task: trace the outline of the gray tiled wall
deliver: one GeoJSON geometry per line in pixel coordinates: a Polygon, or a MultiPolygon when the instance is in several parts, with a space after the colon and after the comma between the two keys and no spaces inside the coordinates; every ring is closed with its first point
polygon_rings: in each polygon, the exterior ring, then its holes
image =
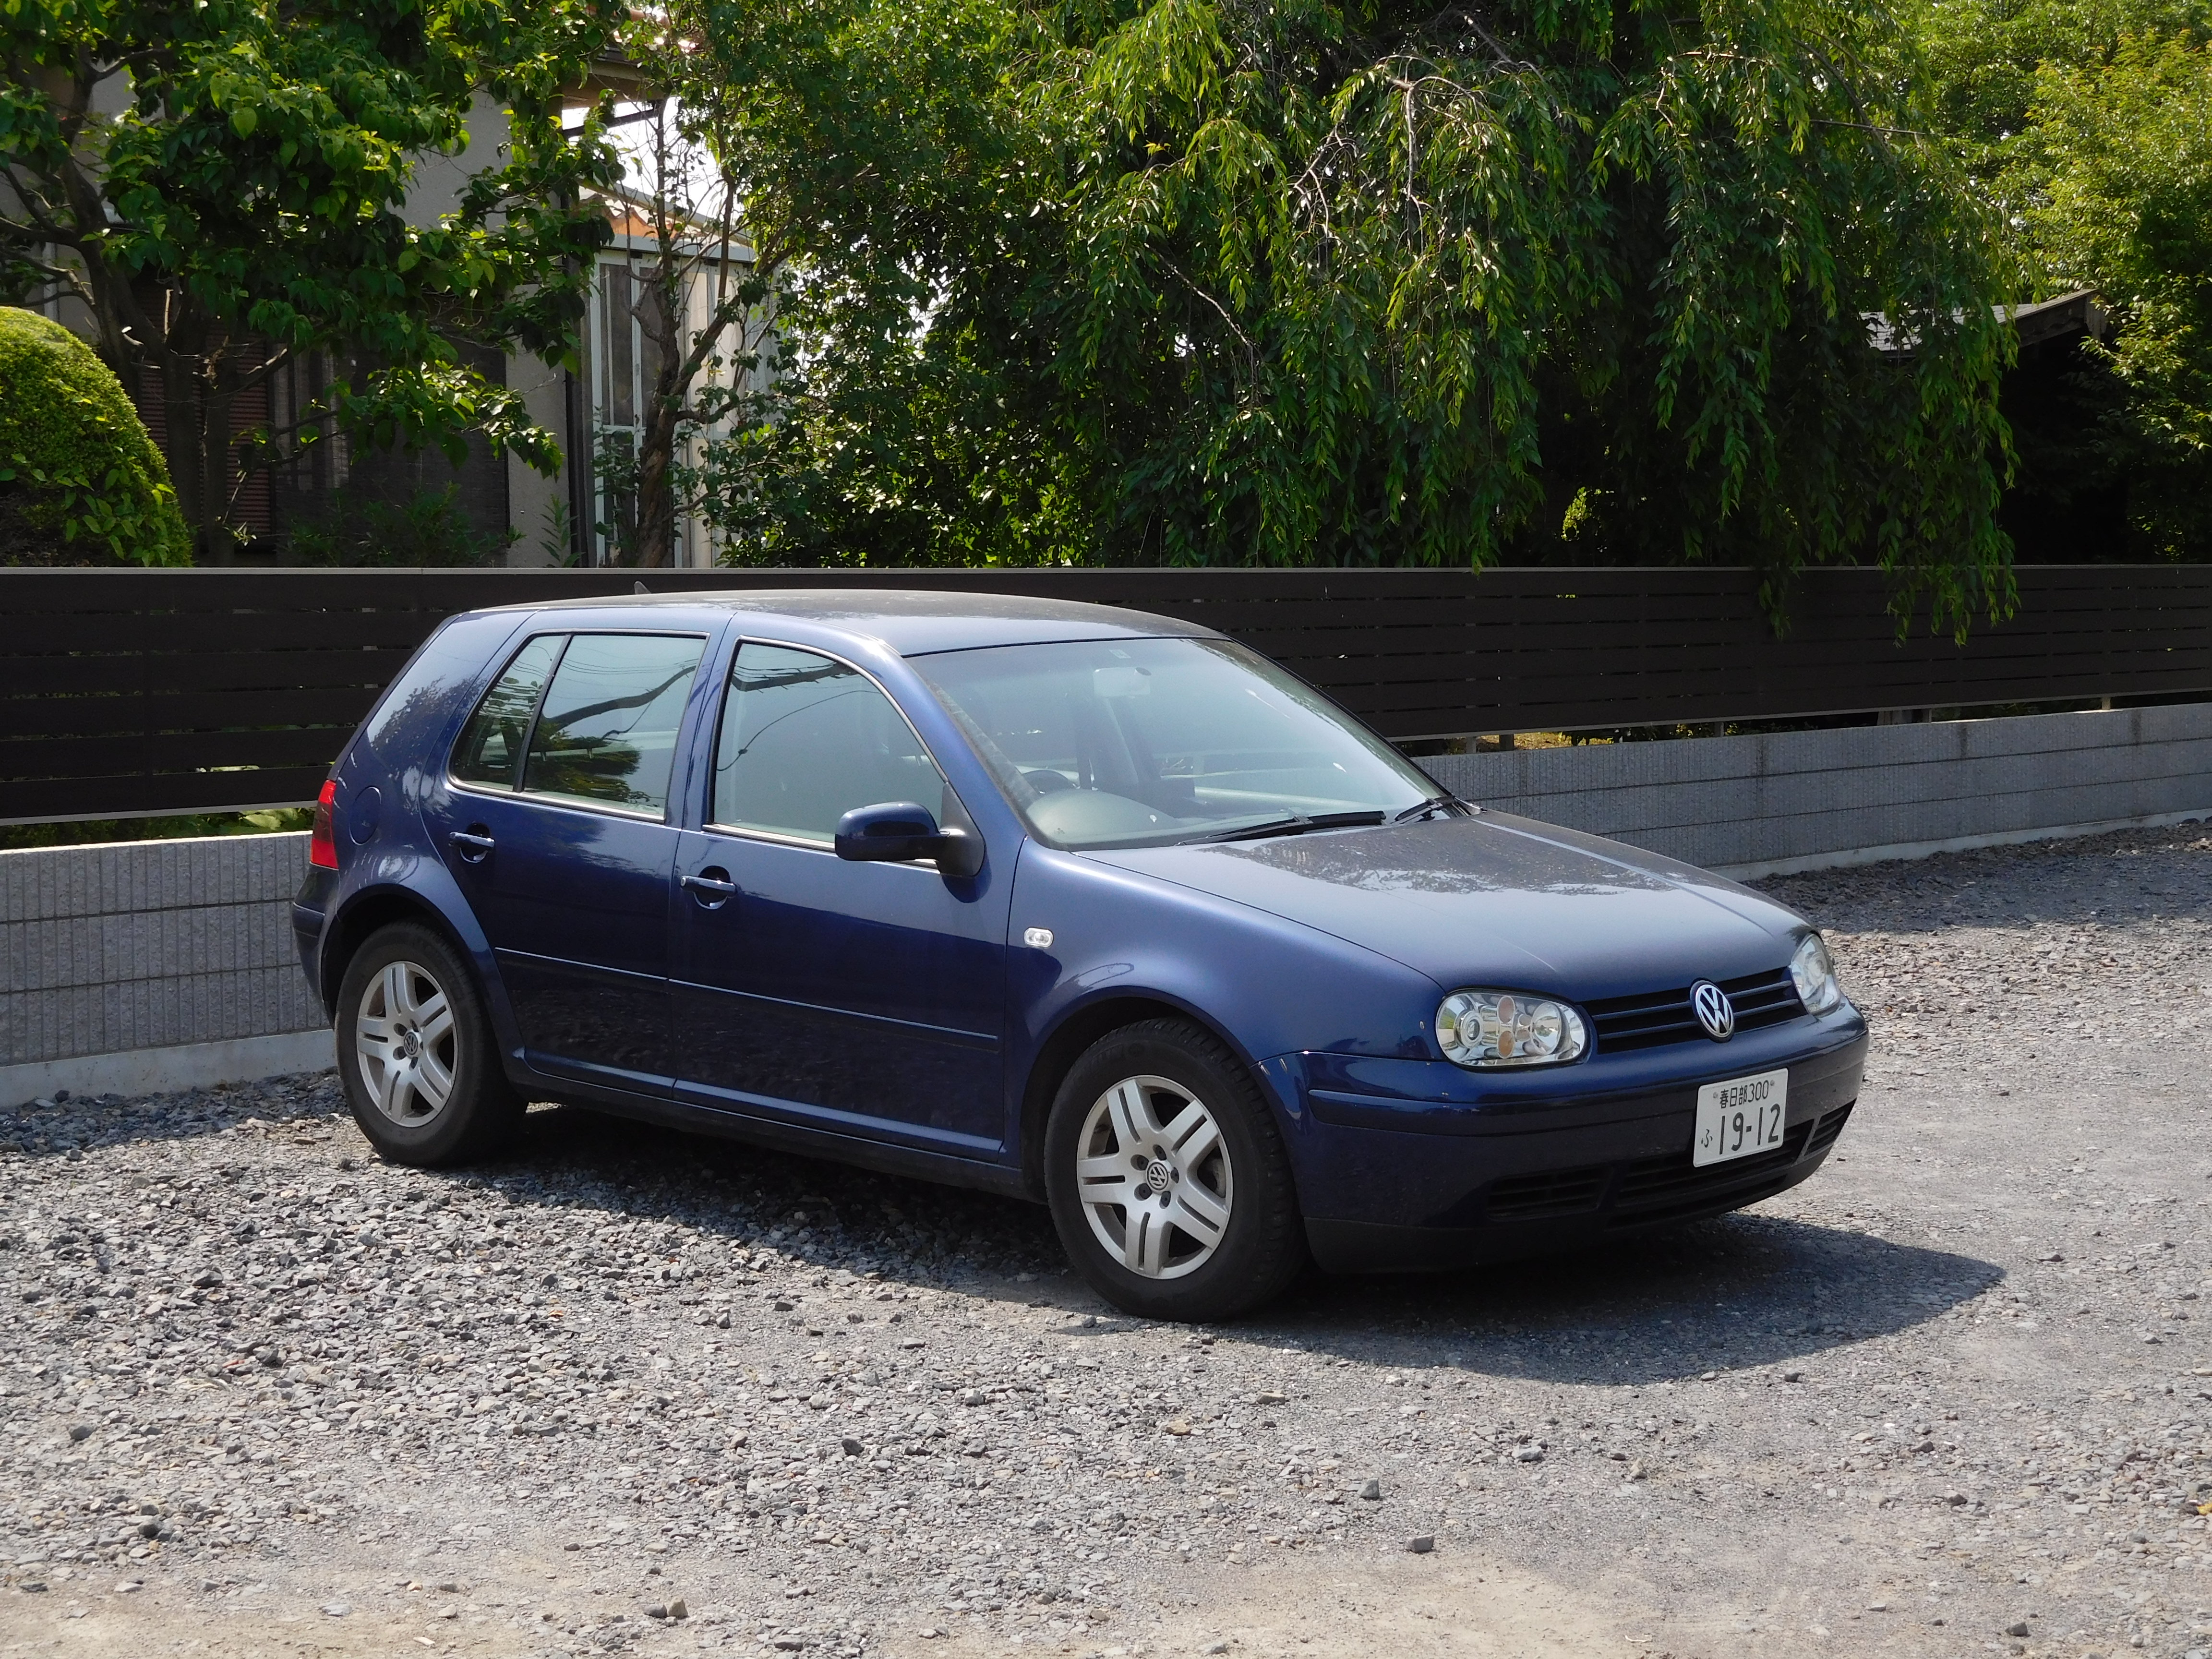
{"type": "Polygon", "coordinates": [[[1702,866],[1750,866],[2212,809],[2212,703],[2126,710],[1441,757],[1421,762],[1446,787],[1494,807],[1620,838],[1702,866]]]}
{"type": "Polygon", "coordinates": [[[295,834],[126,843],[94,847],[0,852],[0,1066],[311,1030],[325,1024],[297,967],[289,930],[289,902],[304,872],[307,836],[295,834]]]}
{"type": "MultiPolygon", "coordinates": [[[[1743,866],[2212,809],[2212,703],[2124,711],[1437,757],[1423,763],[1448,787],[1498,808],[1612,836],[1702,865],[1743,866]]],[[[295,965],[288,905],[304,867],[307,836],[289,834],[0,853],[0,1066],[313,1030],[325,1024],[295,965]]]]}

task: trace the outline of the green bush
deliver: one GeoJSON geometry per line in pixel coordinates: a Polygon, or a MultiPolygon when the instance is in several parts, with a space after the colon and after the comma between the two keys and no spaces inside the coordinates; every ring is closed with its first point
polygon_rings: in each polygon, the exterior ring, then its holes
{"type": "Polygon", "coordinates": [[[118,379],[79,337],[42,315],[14,307],[0,307],[0,521],[10,521],[15,533],[0,543],[0,563],[100,563],[114,560],[152,565],[190,565],[190,541],[163,459],[118,379]]]}
{"type": "Polygon", "coordinates": [[[461,505],[458,484],[438,490],[424,489],[397,503],[361,496],[348,489],[336,493],[319,518],[292,526],[289,560],[293,564],[398,568],[491,566],[502,563],[507,549],[520,532],[480,532],[471,526],[461,505]]]}

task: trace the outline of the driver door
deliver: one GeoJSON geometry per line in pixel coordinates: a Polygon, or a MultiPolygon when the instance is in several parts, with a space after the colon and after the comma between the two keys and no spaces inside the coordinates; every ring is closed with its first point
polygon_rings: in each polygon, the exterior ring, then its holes
{"type": "Polygon", "coordinates": [[[817,652],[747,641],[738,650],[723,696],[707,828],[683,834],[677,853],[673,951],[679,1101],[973,1157],[1000,1153],[1007,1135],[1003,1061],[1009,885],[990,865],[968,878],[941,874],[931,862],[866,863],[839,860],[831,847],[836,824],[847,810],[887,801],[917,801],[944,821],[974,829],[918,736],[884,691],[860,670],[817,652]]]}

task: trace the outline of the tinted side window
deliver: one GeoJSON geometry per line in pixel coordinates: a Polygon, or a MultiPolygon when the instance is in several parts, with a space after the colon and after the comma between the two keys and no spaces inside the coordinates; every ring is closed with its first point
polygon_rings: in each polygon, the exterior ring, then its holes
{"type": "Polygon", "coordinates": [[[578,800],[659,816],[665,811],[678,726],[705,641],[696,636],[633,635],[579,635],[572,637],[548,688],[529,745],[522,788],[527,793],[578,800]]]}
{"type": "Polygon", "coordinates": [[[462,735],[453,758],[451,771],[456,779],[504,788],[515,787],[518,765],[541,694],[566,636],[556,635],[535,636],[527,642],[485,696],[462,735]]]}
{"type": "Polygon", "coordinates": [[[855,807],[893,801],[914,801],[942,816],[945,786],[933,763],[900,712],[866,675],[815,653],[748,642],[741,647],[733,665],[717,747],[713,818],[720,824],[830,842],[842,813],[855,807]]]}

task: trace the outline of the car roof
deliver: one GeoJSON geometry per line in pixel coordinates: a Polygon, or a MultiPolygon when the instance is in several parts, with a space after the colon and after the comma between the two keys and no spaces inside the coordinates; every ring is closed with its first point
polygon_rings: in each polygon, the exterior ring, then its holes
{"type": "Polygon", "coordinates": [[[903,657],[992,646],[1101,639],[1159,637],[1218,638],[1218,631],[1170,617],[1118,607],[1012,594],[905,589],[843,588],[749,589],[572,599],[501,609],[533,611],[714,611],[743,612],[767,622],[783,617],[804,625],[876,640],[903,657]]]}

